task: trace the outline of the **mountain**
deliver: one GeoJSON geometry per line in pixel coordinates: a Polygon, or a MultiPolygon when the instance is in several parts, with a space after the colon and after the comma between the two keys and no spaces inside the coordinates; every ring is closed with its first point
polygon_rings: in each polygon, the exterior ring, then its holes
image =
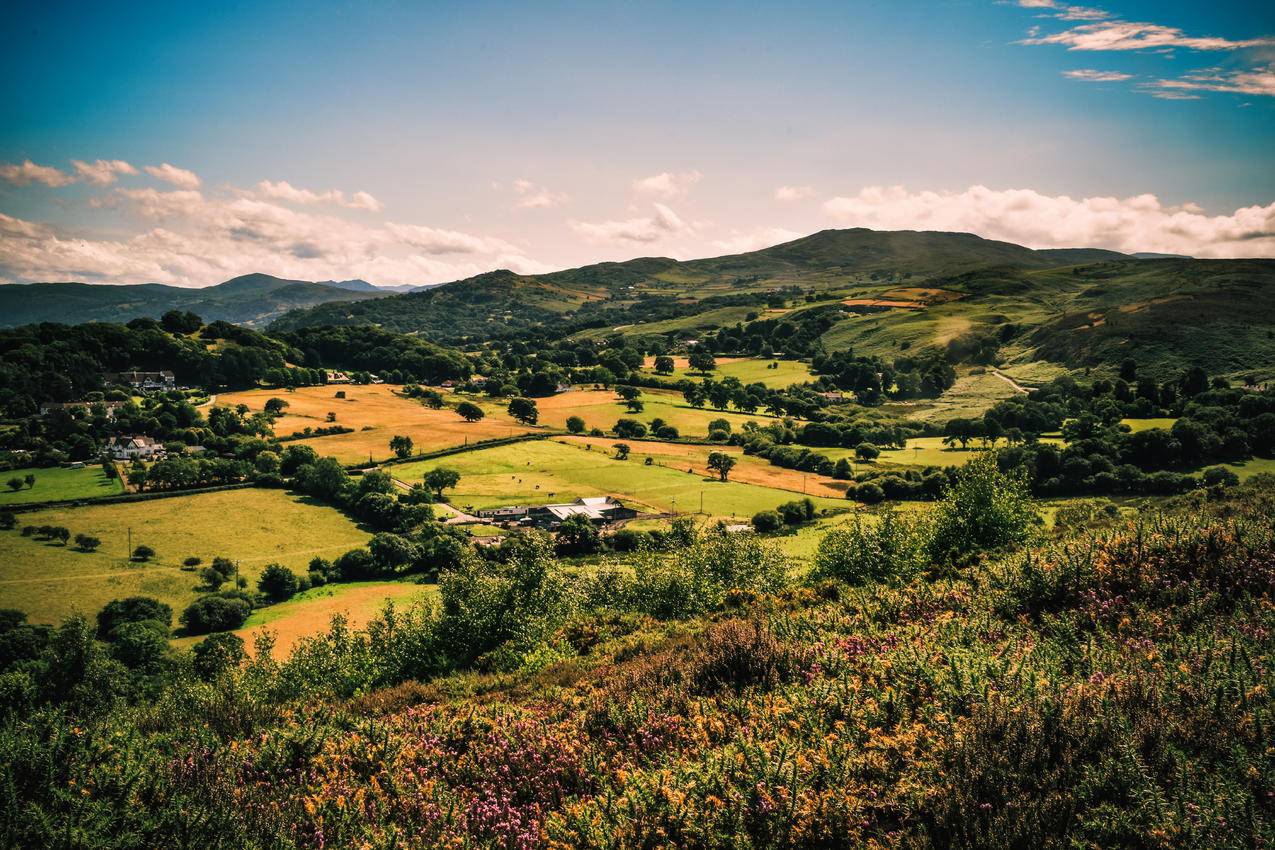
{"type": "Polygon", "coordinates": [[[362,302],[336,302],[288,313],[271,324],[272,330],[293,330],[307,326],[374,324],[393,331],[418,333],[440,343],[463,344],[531,332],[588,337],[661,335],[687,340],[761,316],[780,317],[771,302],[783,303],[782,321],[796,326],[809,316],[833,314],[832,324],[819,335],[823,348],[893,358],[934,348],[963,363],[971,350],[998,350],[1008,363],[1046,360],[1070,369],[1110,364],[1131,356],[1164,372],[1199,364],[1214,372],[1235,374],[1275,360],[1275,261],[1142,258],[1100,249],[1033,249],[963,233],[853,230],[826,230],[777,246],[743,254],[684,261],[655,257],[592,265],[540,275],[519,275],[504,269],[423,291],[362,302]],[[915,302],[909,310],[871,307],[873,300],[915,302]],[[866,309],[842,303],[847,300],[867,302],[866,309]]]}
{"type": "Polygon", "coordinates": [[[154,284],[124,285],[104,285],[73,282],[0,285],[0,326],[14,326],[48,321],[72,324],[93,321],[125,322],[136,317],[157,317],[172,309],[193,311],[207,321],[223,320],[248,326],[262,326],[290,311],[317,306],[328,302],[382,298],[388,293],[362,281],[351,281],[319,283],[284,279],[258,273],[240,276],[214,286],[196,289],[154,284]]]}

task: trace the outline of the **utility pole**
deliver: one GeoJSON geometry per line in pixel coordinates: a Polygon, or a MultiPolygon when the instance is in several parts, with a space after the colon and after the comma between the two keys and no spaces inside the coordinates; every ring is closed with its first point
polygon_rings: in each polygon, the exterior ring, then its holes
{"type": "Polygon", "coordinates": [[[128,529],[127,544],[126,556],[126,560],[130,560],[132,555],[133,550],[131,544],[131,525],[128,529]]]}
{"type": "Polygon", "coordinates": [[[700,494],[700,509],[699,511],[700,515],[704,515],[703,502],[703,497],[704,493],[701,489],[700,494]]]}

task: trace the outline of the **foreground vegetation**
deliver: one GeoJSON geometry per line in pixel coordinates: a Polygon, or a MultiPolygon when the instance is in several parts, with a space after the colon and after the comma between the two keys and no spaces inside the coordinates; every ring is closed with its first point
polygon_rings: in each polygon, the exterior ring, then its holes
{"type": "Polygon", "coordinates": [[[340,622],[277,662],[266,639],[246,661],[233,640],[214,635],[190,657],[142,653],[120,610],[95,628],[75,618],[48,634],[6,619],[0,771],[3,842],[19,846],[147,847],[172,842],[201,847],[475,846],[486,847],[1261,847],[1275,839],[1275,751],[1270,746],[1275,618],[1275,481],[1189,495],[1132,521],[1104,512],[1070,517],[1067,535],[1046,536],[1022,479],[1006,478],[990,457],[972,461],[927,520],[888,515],[824,537],[810,575],[800,575],[761,538],[679,525],[675,550],[638,552],[609,567],[582,573],[553,559],[545,540],[518,536],[486,556],[470,555],[441,577],[439,608],[389,609],[360,632],[340,622]]]}

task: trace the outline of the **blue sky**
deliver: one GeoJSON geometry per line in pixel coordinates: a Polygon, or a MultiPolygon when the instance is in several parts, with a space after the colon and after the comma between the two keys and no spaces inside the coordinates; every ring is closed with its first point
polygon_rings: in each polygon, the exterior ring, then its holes
{"type": "Polygon", "coordinates": [[[829,226],[954,229],[1041,246],[1091,244],[1128,250],[1173,250],[1205,256],[1271,255],[1275,248],[1275,3],[1110,2],[1081,7],[1056,0],[797,3],[326,3],[175,4],[41,3],[8,10],[0,90],[0,281],[71,279],[204,285],[256,269],[310,279],[356,276],[391,284],[448,280],[501,265],[525,272],[641,255],[702,256],[758,247],[829,226]]]}

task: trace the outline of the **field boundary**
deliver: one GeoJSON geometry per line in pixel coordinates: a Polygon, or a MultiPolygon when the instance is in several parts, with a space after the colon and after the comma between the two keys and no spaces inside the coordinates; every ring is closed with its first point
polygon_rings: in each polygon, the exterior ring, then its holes
{"type": "Polygon", "coordinates": [[[397,457],[371,464],[363,463],[351,465],[345,468],[363,470],[427,460],[528,441],[541,440],[559,436],[569,436],[566,432],[555,430],[550,432],[525,434],[473,442],[401,458],[397,457]]]}
{"type": "Polygon", "coordinates": [[[96,505],[138,502],[206,493],[251,488],[258,486],[254,481],[189,489],[156,491],[137,493],[127,493],[103,497],[23,503],[4,508],[4,510],[15,514],[50,509],[96,505]]]}

